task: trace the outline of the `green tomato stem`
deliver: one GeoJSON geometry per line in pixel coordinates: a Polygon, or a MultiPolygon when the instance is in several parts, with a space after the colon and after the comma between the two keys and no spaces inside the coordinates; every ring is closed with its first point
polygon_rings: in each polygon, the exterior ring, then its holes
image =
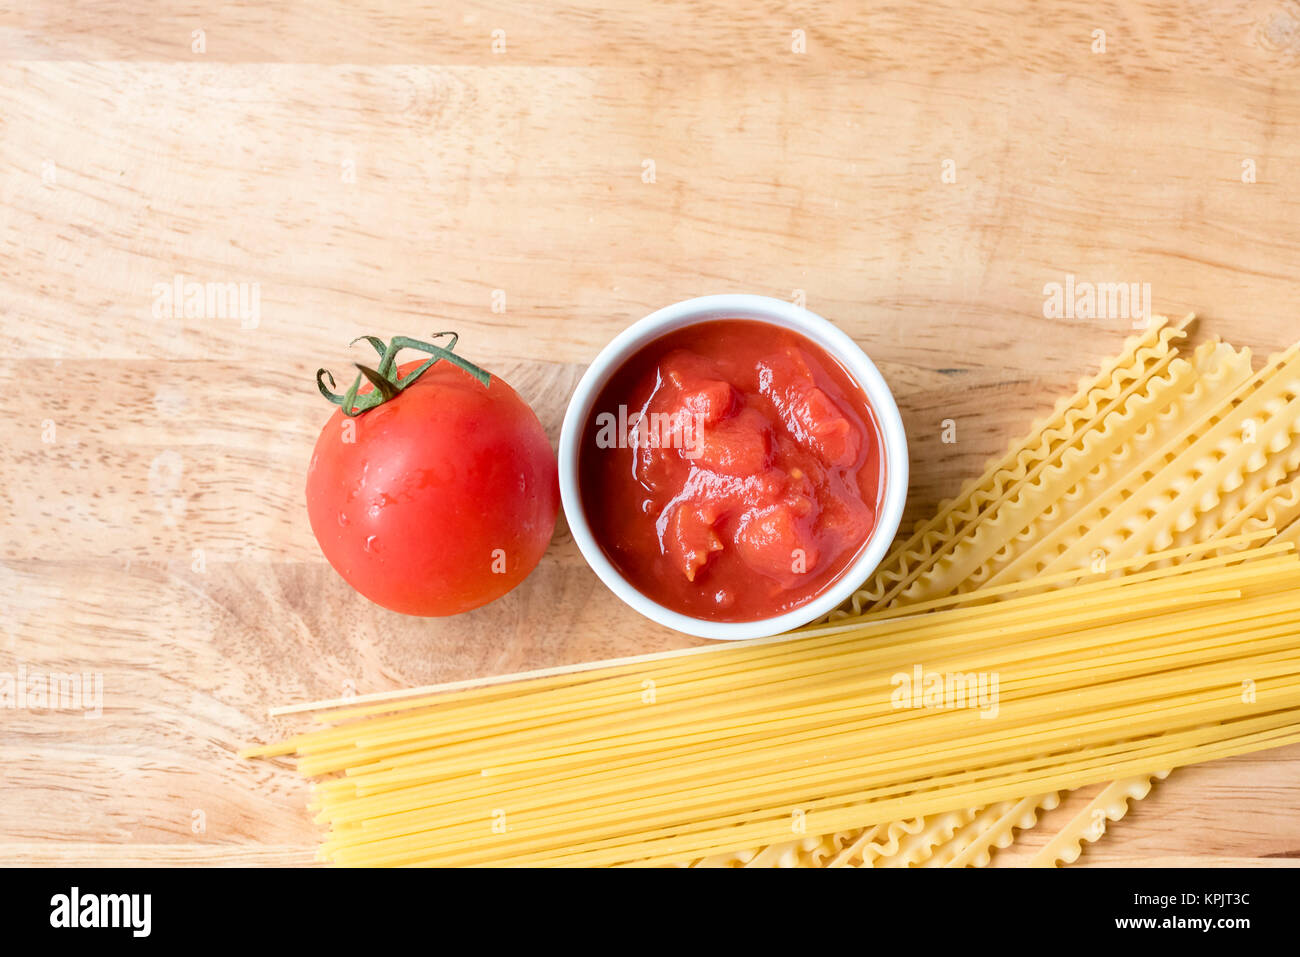
{"type": "Polygon", "coordinates": [[[452,351],[459,339],[456,332],[438,332],[431,337],[436,340],[450,337],[444,346],[396,335],[387,345],[378,337],[365,335],[353,340],[352,344],[364,340],[374,348],[380,359],[376,369],[357,363],[358,374],[349,389],[342,395],[335,393],[336,383],[331,373],[323,368],[317,371],[316,378],[319,391],[332,404],[340,406],[345,416],[353,417],[395,398],[437,362],[444,359],[466,372],[486,387],[490,385],[491,377],[487,372],[452,351]],[[432,357],[405,376],[398,378],[396,356],[403,349],[416,349],[432,357]],[[365,394],[358,394],[363,378],[371,383],[374,390],[365,394]]]}

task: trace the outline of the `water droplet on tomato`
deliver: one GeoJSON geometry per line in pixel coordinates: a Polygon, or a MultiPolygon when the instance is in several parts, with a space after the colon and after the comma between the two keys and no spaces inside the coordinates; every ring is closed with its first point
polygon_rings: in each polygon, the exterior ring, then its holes
{"type": "Polygon", "coordinates": [[[349,520],[345,512],[340,512],[338,515],[338,524],[343,527],[349,526],[349,520]]]}
{"type": "Polygon", "coordinates": [[[377,541],[377,536],[372,534],[366,538],[364,545],[365,551],[373,553],[377,553],[379,549],[377,541]]]}

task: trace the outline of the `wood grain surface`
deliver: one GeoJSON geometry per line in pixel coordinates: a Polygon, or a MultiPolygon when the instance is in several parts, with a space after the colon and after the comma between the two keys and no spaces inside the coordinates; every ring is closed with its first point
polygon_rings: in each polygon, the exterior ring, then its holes
{"type": "MultiPolygon", "coordinates": [[[[85,672],[102,677],[102,714],[43,709],[0,710],[0,863],[294,864],[311,862],[317,835],[287,764],[240,762],[235,750],[298,726],[266,717],[269,705],[690,645],[622,608],[588,570],[563,527],[538,571],[503,601],[450,621],[400,618],[361,600],[323,563],[307,525],[301,489],[311,446],[329,411],[311,381],[317,366],[346,367],[352,337],[459,329],[463,352],[514,384],[555,438],[568,395],[586,363],[626,323],[693,294],[745,291],[798,300],[843,326],[877,361],[897,394],[913,448],[909,521],[926,513],[1121,344],[1127,321],[1044,319],[1043,285],[1066,278],[1149,283],[1157,312],[1201,314],[1200,331],[1267,353],[1300,338],[1295,272],[1300,237],[1300,2],[1285,0],[855,3],[596,2],[390,3],[344,0],[266,5],[150,0],[96,4],[33,2],[0,10],[0,515],[0,672],[85,672]],[[257,287],[257,313],[168,317],[157,292],[176,278],[257,287]],[[942,420],[955,420],[957,444],[940,442],[942,420]]],[[[1081,859],[1092,864],[1269,864],[1300,858],[1300,748],[1213,763],[1175,774],[1081,859]]],[[[1037,830],[995,861],[1028,861],[1048,832],[1037,830]]],[[[1051,817],[1062,822],[1087,803],[1082,792],[1051,817]]]]}

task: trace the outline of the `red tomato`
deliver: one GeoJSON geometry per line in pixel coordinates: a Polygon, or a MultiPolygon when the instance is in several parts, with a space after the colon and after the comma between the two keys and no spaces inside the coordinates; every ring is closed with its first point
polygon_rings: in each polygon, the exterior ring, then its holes
{"type": "MultiPolygon", "coordinates": [[[[307,503],[311,527],[327,560],[354,589],[385,608],[411,615],[446,616],[479,607],[509,592],[536,567],[554,531],[559,505],[556,457],[536,416],[509,385],[494,375],[487,387],[449,361],[438,361],[396,397],[349,419],[338,409],[325,426],[316,443],[307,479],[307,503]]],[[[419,360],[400,365],[399,379],[421,364],[419,360]]],[[[368,382],[357,394],[371,392],[368,382]]]]}

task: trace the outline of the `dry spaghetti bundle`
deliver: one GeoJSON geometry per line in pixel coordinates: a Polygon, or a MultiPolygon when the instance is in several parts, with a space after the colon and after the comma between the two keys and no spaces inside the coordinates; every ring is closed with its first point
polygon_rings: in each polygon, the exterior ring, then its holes
{"type": "Polygon", "coordinates": [[[1121,577],[1073,573],[910,605],[904,612],[874,612],[780,639],[710,647],[334,710],[329,726],[249,754],[298,754],[300,772],[318,778],[314,807],[330,831],[322,855],[343,865],[649,865],[959,808],[1273,747],[1300,740],[1300,563],[1287,543],[1238,550],[1255,534],[1203,546],[1156,553],[1121,577]]]}

